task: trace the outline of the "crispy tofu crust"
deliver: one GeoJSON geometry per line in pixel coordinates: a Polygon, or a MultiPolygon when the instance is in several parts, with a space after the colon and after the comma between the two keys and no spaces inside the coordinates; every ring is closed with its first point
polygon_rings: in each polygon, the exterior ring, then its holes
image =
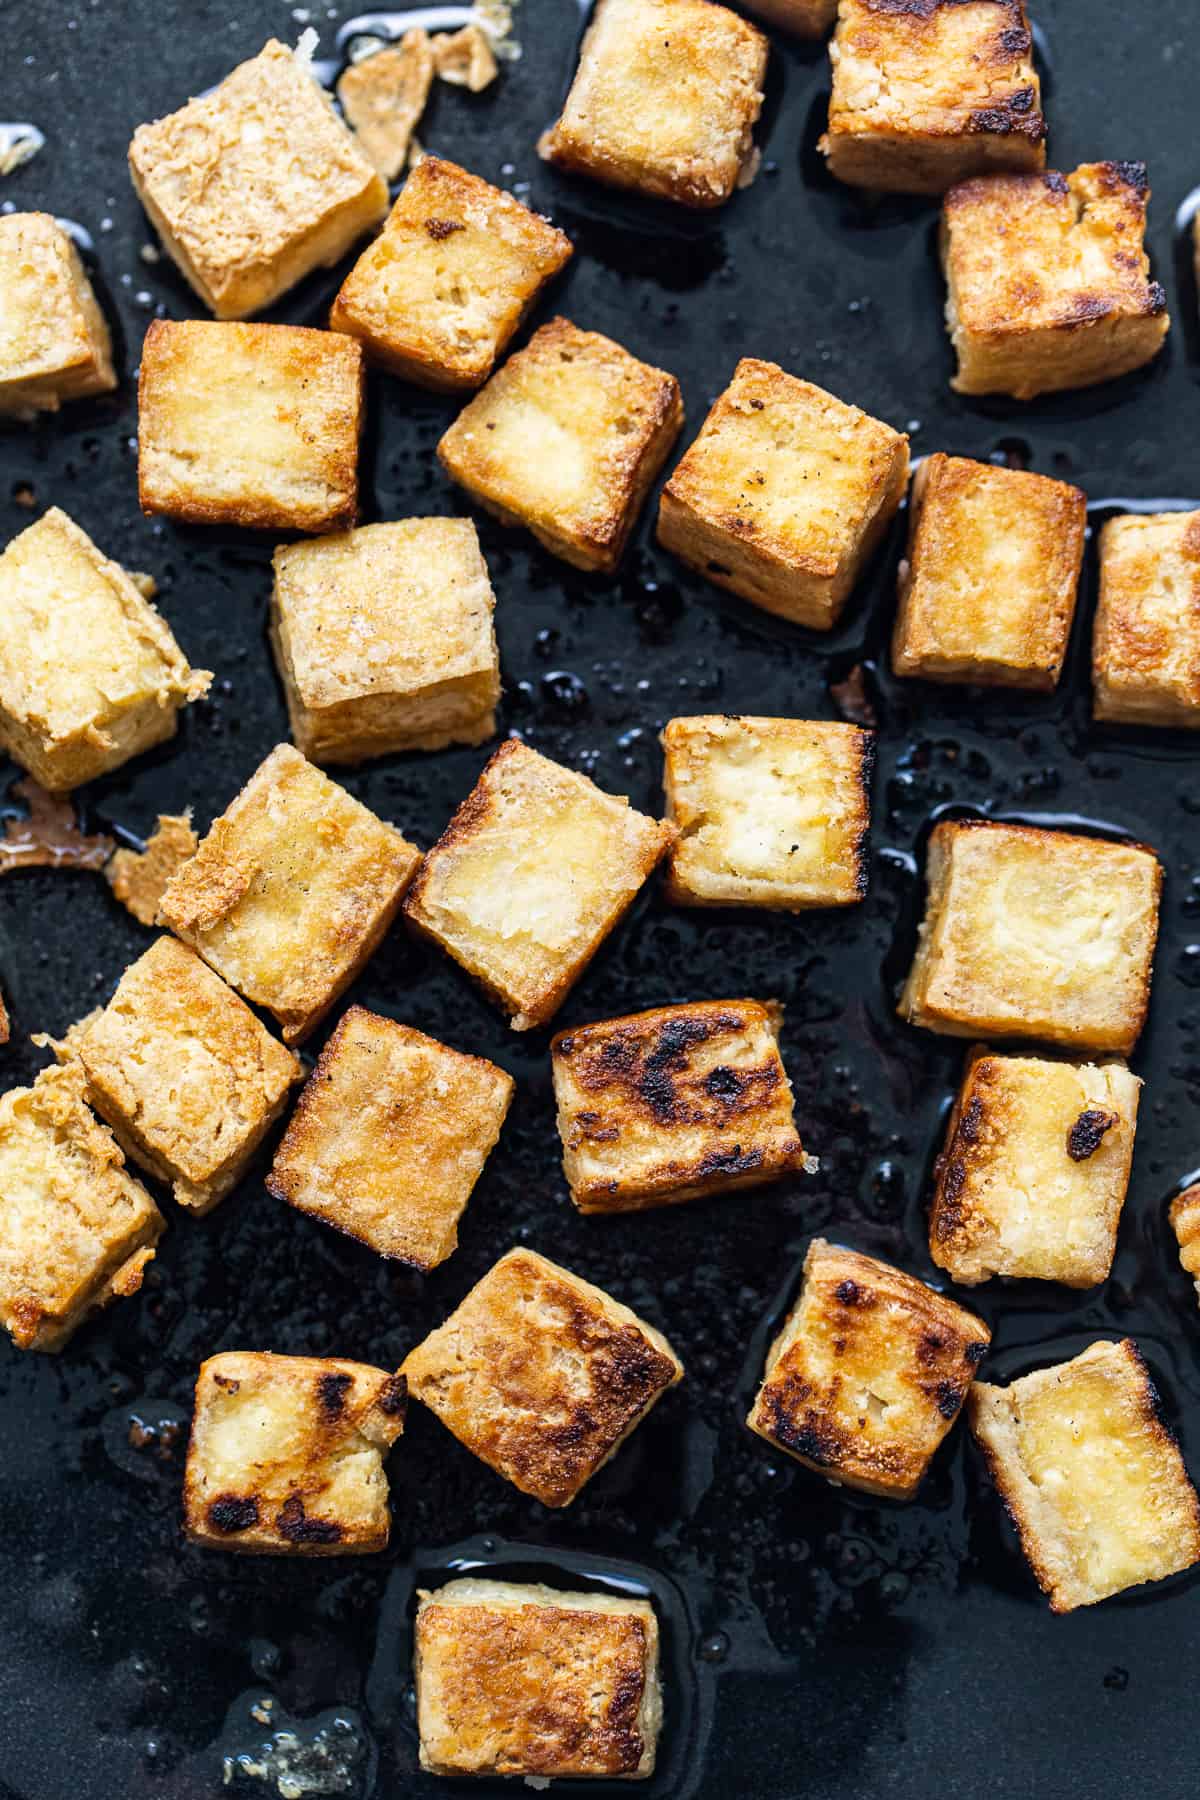
{"type": "Polygon", "coordinates": [[[435,71],[434,50],[427,33],[419,27],[405,32],[400,41],[356,62],[351,62],[337,81],[337,97],[363,151],[385,180],[394,181],[405,165],[412,136],[424,110],[435,71]]]}
{"type": "Polygon", "coordinates": [[[226,1352],[206,1360],[200,1367],[184,1483],[184,1532],[190,1543],[244,1553],[319,1556],[369,1553],[386,1547],[391,1523],[383,1459],[404,1427],[407,1393],[402,1375],[343,1359],[283,1356],[262,1352],[226,1352]]]}
{"type": "Polygon", "coordinates": [[[1090,1605],[1133,1586],[1162,1579],[1200,1561],[1200,1506],[1173,1436],[1162,1417],[1157,1392],[1133,1339],[1096,1343],[1069,1362],[1033,1372],[1004,1388],[976,1382],[968,1404],[971,1428],[1035,1576],[1057,1614],[1090,1605]]]}
{"type": "Polygon", "coordinates": [[[990,1340],[990,1329],[978,1318],[921,1281],[883,1262],[816,1238],[806,1256],[802,1289],[791,1314],[769,1350],[764,1378],[747,1421],[751,1430],[831,1481],[872,1493],[906,1500],[915,1493],[933,1455],[956,1418],[990,1340]]]}
{"type": "Polygon", "coordinates": [[[769,24],[786,32],[805,38],[821,38],[834,23],[837,16],[838,0],[744,0],[745,10],[769,24]]]}
{"type": "Polygon", "coordinates": [[[684,1367],[663,1335],[605,1292],[534,1252],[519,1248],[506,1253],[470,1292],[451,1316],[405,1359],[402,1369],[412,1394],[431,1408],[460,1442],[521,1491],[556,1509],[569,1505],[592,1476],[607,1462],[666,1390],[681,1379],[684,1367]]]}
{"type": "Polygon", "coordinates": [[[537,330],[525,348],[515,353],[468,404],[439,442],[438,455],[448,475],[505,524],[526,527],[548,550],[579,568],[611,572],[618,564],[639,511],[683,423],[683,406],[675,376],[640,361],[608,338],[557,317],[537,330]]]}
{"type": "Polygon", "coordinates": [[[712,582],[769,611],[815,629],[832,629],[866,561],[877,547],[904,494],[908,477],[908,437],[772,363],[744,357],[661,493],[657,541],[712,582]]]}
{"type": "Polygon", "coordinates": [[[49,213],[33,212],[0,215],[0,291],[5,297],[0,319],[0,416],[30,419],[40,411],[57,412],[62,403],[117,388],[109,330],[76,247],[68,234],[49,213]]]}
{"type": "Polygon", "coordinates": [[[1094,717],[1101,720],[1200,730],[1200,511],[1150,515],[1123,515],[1107,522],[1100,533],[1100,592],[1093,638],[1094,717]]]}
{"type": "Polygon", "coordinates": [[[143,925],[152,926],[156,923],[162,895],[173,876],[195,853],[199,841],[191,825],[190,808],[184,815],[158,815],[157,825],[142,853],[119,848],[105,865],[104,873],[114,897],[143,925]]]}
{"type": "Polygon", "coordinates": [[[1169,1220],[1180,1245],[1180,1263],[1187,1272],[1192,1275],[1200,1296],[1200,1184],[1193,1184],[1173,1200],[1169,1209],[1169,1220]]]}

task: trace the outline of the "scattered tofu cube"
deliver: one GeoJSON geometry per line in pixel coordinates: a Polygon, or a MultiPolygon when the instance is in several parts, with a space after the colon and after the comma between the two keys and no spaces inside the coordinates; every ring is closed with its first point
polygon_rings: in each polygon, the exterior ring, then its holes
{"type": "Polygon", "coordinates": [[[775,364],[744,357],[662,492],[657,541],[711,581],[770,612],[815,629],[831,629],[904,496],[908,477],[908,437],[812,384],[790,376],[775,364]]]}
{"type": "Polygon", "coordinates": [[[549,1507],[565,1508],[613,1455],[664,1392],[682,1378],[683,1366],[663,1335],[605,1292],[534,1252],[517,1247],[503,1256],[469,1293],[452,1315],[406,1358],[402,1369],[412,1395],[430,1407],[461,1443],[520,1490],[549,1507]]]}
{"type": "Polygon", "coordinates": [[[744,0],[745,10],[768,24],[788,33],[807,38],[821,38],[834,23],[837,16],[838,0],[744,0]]]}
{"type": "Polygon", "coordinates": [[[506,524],[526,527],[551,553],[580,568],[610,572],[616,568],[638,513],[683,423],[683,407],[676,378],[637,359],[611,340],[558,318],[541,327],[498,371],[441,438],[437,454],[450,477],[506,524]]]}
{"type": "Polygon", "coordinates": [[[1097,1341],[1072,1361],[1035,1371],[1004,1388],[976,1382],[970,1398],[970,1424],[1007,1512],[1017,1528],[1024,1553],[1055,1614],[1090,1605],[1133,1586],[1165,1578],[1200,1561],[1200,1505],[1174,1438],[1161,1416],[1159,1396],[1135,1343],[1097,1341]]]}
{"type": "Polygon", "coordinates": [[[402,750],[435,750],[454,743],[478,744],[494,734],[500,679],[493,619],[495,598],[473,522],[464,519],[426,518],[376,524],[283,547],[275,552],[271,636],[286,695],[293,736],[304,755],[319,763],[352,763],[402,750]]]}
{"type": "Polygon", "coordinates": [[[1180,1263],[1193,1279],[1200,1296],[1200,1184],[1193,1184],[1175,1198],[1169,1209],[1169,1219],[1180,1246],[1180,1263]]]}
{"type": "Polygon", "coordinates": [[[288,1044],[303,1040],[374,953],[396,914],[421,857],[415,847],[286,744],[271,752],[166,889],[159,918],[235,989],[276,1016],[288,1044]]]}
{"type": "Polygon", "coordinates": [[[433,1592],[420,1590],[415,1630],[414,1661],[421,1768],[440,1776],[526,1776],[538,1783],[564,1777],[647,1778],[653,1773],[663,1708],[659,1669],[659,1630],[654,1608],[648,1601],[593,1592],[560,1591],[546,1586],[470,1577],[454,1580],[433,1592]]]}
{"type": "Polygon", "coordinates": [[[386,1547],[390,1528],[389,1494],[383,1459],[404,1427],[407,1393],[403,1376],[353,1361],[251,1352],[225,1352],[209,1358],[200,1367],[184,1484],[184,1532],[190,1543],[246,1553],[322,1556],[369,1553],[386,1547]]]}
{"type": "Polygon", "coordinates": [[[1137,1043],[1148,1010],[1152,960],[1157,936],[1162,870],[1155,853],[1147,847],[1038,828],[968,820],[936,824],[928,848],[926,915],[898,1011],[912,1023],[943,1034],[1039,1039],[1071,1049],[1128,1055],[1137,1043]]]}
{"type": "Polygon", "coordinates": [[[192,827],[190,810],[182,815],[158,815],[157,826],[141,853],[123,847],[113,853],[103,871],[114,897],[143,925],[152,926],[156,923],[162,895],[173,876],[195,854],[199,841],[192,827]]]}
{"type": "Polygon", "coordinates": [[[1124,515],[1107,521],[1100,534],[1100,591],[1093,642],[1094,717],[1109,721],[1200,730],[1200,510],[1152,515],[1124,515]]]}
{"type": "Polygon", "coordinates": [[[139,389],[139,499],[144,513],[162,513],[184,522],[320,532],[353,526],[358,512],[358,453],[364,413],[364,369],[361,345],[346,336],[294,326],[153,320],[144,340],[139,389]]]}
{"type": "Polygon", "coordinates": [[[167,624],[123,569],[103,554],[81,528],[56,507],[12,540],[0,557],[0,745],[49,792],[61,792],[86,783],[175,734],[179,709],[208,691],[211,673],[191,670],[167,624]]]}
{"type": "Polygon", "coordinates": [[[0,215],[0,292],[5,297],[0,317],[0,416],[32,419],[39,411],[56,412],[63,403],[117,388],[109,330],[74,242],[51,214],[32,212],[0,215]]]}
{"type": "Polygon", "coordinates": [[[425,108],[435,70],[434,50],[426,32],[419,27],[405,32],[399,43],[392,44],[356,62],[352,61],[337,81],[337,97],[363,151],[384,179],[392,182],[404,168],[413,134],[425,108]]]}
{"type": "Polygon", "coordinates": [[[671,719],[662,734],[667,815],[680,834],[667,859],[666,892],[675,904],[698,906],[754,906],[795,911],[860,902],[867,891],[869,868],[870,781],[874,758],[875,735],[854,725],[713,714],[671,719]]]}
{"type": "Polygon", "coordinates": [[[1086,495],[1074,486],[1031,473],[938,454],[923,459],[914,478],[910,503],[908,547],[898,581],[899,604],[892,643],[894,673],[932,680],[1053,691],[1059,680],[1073,620],[1087,528],[1086,495]]]}
{"type": "Polygon", "coordinates": [[[991,1337],[987,1325],[944,1295],[889,1264],[816,1238],[807,1252],[800,1295],[768,1353],[764,1378],[746,1423],[755,1433],[834,1483],[905,1500],[914,1494],[934,1454],[955,1421],[991,1337]]]}
{"type": "Polygon", "coordinates": [[[513,1029],[524,1030],[547,1023],[675,838],[674,828],[633,810],[625,799],[605,794],[584,776],[559,765],[512,738],[496,751],[436,845],[428,852],[404,905],[405,917],[458,961],[508,1013],[513,1029]]]}
{"type": "Polygon", "coordinates": [[[1081,166],[1071,174],[1001,174],[972,178],[949,190],[942,214],[942,257],[948,288],[947,325],[959,364],[951,386],[964,395],[1007,394],[1019,400],[1107,381],[1144,365],[1158,353],[1169,327],[1165,291],[1150,277],[1144,239],[1149,189],[1144,164],[1100,163],[1081,166]]]}
{"type": "Polygon", "coordinates": [[[240,319],[268,308],[313,269],[331,266],[387,213],[386,185],[305,64],[274,38],[207,95],[189,101],[181,110],[137,129],[128,152],[133,185],[166,250],[200,298],[219,319],[240,319]]]}

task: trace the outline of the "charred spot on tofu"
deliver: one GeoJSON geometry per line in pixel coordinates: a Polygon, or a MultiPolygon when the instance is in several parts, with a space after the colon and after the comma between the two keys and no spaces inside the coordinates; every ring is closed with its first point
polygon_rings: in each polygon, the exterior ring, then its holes
{"type": "Polygon", "coordinates": [[[226,1494],[219,1496],[208,1504],[207,1515],[209,1522],[216,1531],[228,1534],[242,1532],[258,1524],[260,1514],[257,1500],[251,1497],[226,1494]]]}
{"type": "Polygon", "coordinates": [[[1119,1123],[1119,1114],[1094,1108],[1081,1113],[1070,1129],[1067,1140],[1068,1154],[1073,1161],[1083,1161],[1095,1154],[1103,1140],[1105,1133],[1119,1123]]]}

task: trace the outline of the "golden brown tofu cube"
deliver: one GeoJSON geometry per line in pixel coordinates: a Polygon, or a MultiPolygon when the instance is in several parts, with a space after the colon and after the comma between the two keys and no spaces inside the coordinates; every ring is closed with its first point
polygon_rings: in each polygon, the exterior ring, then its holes
{"type": "Polygon", "coordinates": [[[239,319],[266,309],[313,269],[332,265],[387,212],[387,187],[304,63],[274,38],[206,95],[189,101],[181,110],[137,129],[128,152],[133,185],[166,250],[202,300],[219,319],[239,319]]]}
{"type": "Polygon", "coordinates": [[[199,841],[192,827],[190,810],[182,815],[158,815],[157,826],[142,852],[124,848],[117,850],[109,859],[103,871],[114,897],[143,925],[152,926],[156,923],[162,895],[173,876],[196,852],[199,841]]]}
{"type": "Polygon", "coordinates": [[[397,751],[480,743],[493,734],[501,684],[493,622],[495,598],[472,521],[430,517],[375,524],[278,549],[274,558],[272,641],[285,690],[293,736],[304,755],[319,763],[353,763],[397,751]]]}
{"type": "Polygon", "coordinates": [[[599,0],[582,44],[578,68],[561,116],[539,145],[541,155],[559,166],[612,185],[666,198],[693,208],[713,208],[727,202],[752,154],[752,128],[761,111],[768,47],[764,34],[728,9],[709,0],[599,0]]]}
{"type": "Polygon", "coordinates": [[[1155,853],[1146,847],[1051,830],[970,820],[941,822],[933,829],[928,848],[926,915],[898,1011],[912,1023],[948,1035],[1032,1038],[1074,1049],[1128,1055],[1137,1043],[1148,1010],[1152,960],[1157,936],[1162,870],[1155,853]]]}
{"type": "Polygon", "coordinates": [[[1129,1181],[1141,1083],[1122,1062],[1088,1064],[979,1052],[969,1060],[936,1169],[929,1229],[930,1257],[958,1283],[972,1286],[994,1275],[1040,1279],[1085,1289],[1101,1282],[1110,1274],[1121,1212],[1129,1181]]]}
{"type": "Polygon", "coordinates": [[[1169,1209],[1169,1219],[1180,1247],[1179,1257],[1181,1265],[1192,1276],[1200,1296],[1200,1184],[1191,1185],[1173,1201],[1169,1209]]]}
{"type": "Polygon", "coordinates": [[[13,1089],[0,1097],[0,1319],[19,1349],[59,1350],[88,1314],[115,1299],[137,1293],[164,1222],[147,1191],[124,1168],[124,1158],[110,1131],[95,1119],[84,1101],[84,1074],[78,1066],[42,1070],[31,1087],[13,1089]]]}
{"type": "Polygon", "coordinates": [[[283,744],[272,751],[165,890],[160,919],[247,999],[273,1012],[290,1044],[306,1037],[375,951],[395,916],[420,859],[420,851],[291,748],[283,744]]]}
{"type": "Polygon", "coordinates": [[[401,1375],[349,1360],[228,1351],[206,1360],[199,1371],[184,1485],[184,1530],[192,1544],[246,1553],[321,1556],[368,1553],[385,1548],[391,1526],[384,1458],[405,1425],[406,1387],[401,1375]]]}
{"type": "Polygon", "coordinates": [[[183,522],[322,532],[354,525],[358,509],[358,452],[364,412],[364,372],[361,345],[345,336],[297,326],[154,320],[145,335],[139,386],[139,498],[144,513],[164,513],[183,522]]]}
{"type": "Polygon", "coordinates": [[[893,669],[900,676],[1051,691],[1058,683],[1072,625],[1087,528],[1086,496],[1073,486],[1030,473],[938,454],[923,460],[914,478],[910,504],[908,545],[898,581],[899,604],[892,643],[893,669]]]}
{"type": "Polygon", "coordinates": [[[658,541],[709,580],[772,613],[816,629],[832,629],[867,560],[878,546],[905,492],[908,476],[908,438],[853,406],[767,362],[745,357],[663,490],[657,528],[658,541]]]}
{"type": "Polygon", "coordinates": [[[357,1239],[380,1254],[428,1271],[442,1262],[457,1248],[457,1225],[503,1125],[515,1085],[508,1073],[480,1057],[462,1054],[412,1028],[355,1006],[346,1012],[326,1044],[297,1105],[265,1185],[277,1198],[357,1239]]]}
{"type": "Polygon", "coordinates": [[[670,720],[662,735],[667,816],[681,834],[667,858],[666,892],[675,904],[699,906],[754,906],[795,911],[860,902],[867,891],[871,776],[875,735],[854,725],[714,714],[670,720]]]}
{"type": "Polygon", "coordinates": [[[1200,730],[1200,510],[1150,515],[1123,515],[1107,522],[1100,533],[1100,591],[1093,640],[1094,717],[1108,721],[1200,730]]]}
{"type": "Polygon", "coordinates": [[[0,291],[5,299],[0,315],[0,415],[29,419],[41,411],[56,412],[63,402],[115,389],[116,385],[109,330],[78,252],[68,233],[48,213],[32,212],[0,215],[0,291]]]}
{"type": "Polygon", "coordinates": [[[883,1262],[817,1238],[810,1244],[799,1298],[768,1353],[764,1378],[747,1421],[751,1430],[830,1481],[872,1493],[905,1500],[915,1493],[932,1457],[953,1424],[990,1341],[989,1329],[981,1320],[923,1282],[883,1262]]]}
{"type": "Polygon", "coordinates": [[[1135,163],[1084,164],[1071,174],[1002,174],[972,178],[949,190],[942,214],[942,258],[948,289],[946,320],[959,365],[950,386],[964,395],[1006,394],[1020,400],[1110,380],[1152,360],[1170,328],[1164,289],[1150,278],[1144,239],[1149,189],[1144,165],[1135,163]]]}
{"type": "Polygon", "coordinates": [[[517,1248],[500,1259],[437,1330],[407,1356],[402,1369],[412,1395],[430,1407],[460,1442],[523,1492],[554,1508],[569,1506],[589,1479],[611,1458],[660,1397],[682,1377],[683,1367],[664,1335],[600,1289],[532,1251],[517,1248]]]}
{"type": "Polygon", "coordinates": [[[525,348],[514,354],[465,408],[440,441],[437,452],[446,472],[486,509],[507,524],[526,527],[552,553],[580,568],[610,572],[617,566],[638,513],[683,423],[679,385],[672,375],[639,361],[611,340],[558,317],[536,331],[525,348]]]}
{"type": "Polygon", "coordinates": [[[414,1661],[421,1768],[440,1776],[490,1776],[643,1778],[653,1773],[663,1707],[659,1670],[659,1630],[653,1607],[648,1601],[593,1592],[562,1591],[546,1586],[469,1577],[455,1580],[432,1592],[420,1590],[415,1632],[414,1661]]]}
{"type": "Polygon", "coordinates": [[[548,280],[571,258],[572,245],[562,232],[507,194],[449,161],[427,155],[411,172],[382,232],[349,273],[331,311],[330,328],[360,338],[369,359],[405,378],[437,391],[474,389],[484,382],[548,280]]]}
{"type": "Polygon", "coordinates": [[[144,597],[126,571],[109,559],[65,513],[54,507],[10,542],[0,558],[0,745],[50,792],[61,792],[89,781],[175,734],[179,709],[206,693],[212,675],[191,669],[164,619],[144,597]]]}
{"type": "Polygon", "coordinates": [[[744,0],[744,9],[768,24],[788,33],[807,38],[821,38],[835,22],[839,0],[744,0]]]}
{"type": "Polygon", "coordinates": [[[1006,1509],[1017,1528],[1025,1555],[1055,1614],[1090,1605],[1133,1586],[1162,1579],[1200,1561],[1200,1506],[1174,1437],[1163,1420],[1157,1391],[1134,1341],[1096,1342],[1070,1362],[1035,1371],[1004,1388],[976,1382],[970,1395],[969,1422],[1006,1509]]]}
{"type": "Polygon", "coordinates": [[[510,738],[494,754],[436,845],[427,853],[404,906],[406,919],[454,957],[508,1013],[513,1029],[524,1030],[547,1023],[675,838],[674,828],[634,811],[625,799],[606,794],[587,779],[510,738]]]}

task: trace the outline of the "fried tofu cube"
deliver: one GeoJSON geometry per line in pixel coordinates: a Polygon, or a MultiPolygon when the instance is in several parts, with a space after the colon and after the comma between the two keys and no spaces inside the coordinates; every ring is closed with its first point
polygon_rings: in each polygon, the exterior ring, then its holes
{"type": "Polygon", "coordinates": [[[1086,495],[1073,486],[1039,475],[936,453],[922,461],[912,484],[907,552],[898,581],[899,604],[892,642],[892,665],[897,676],[1053,691],[1059,680],[1073,620],[1087,528],[1086,495]]]}
{"type": "Polygon", "coordinates": [[[320,533],[354,525],[358,510],[358,453],[364,413],[364,370],[361,346],[349,337],[299,326],[153,320],[144,340],[139,389],[139,496],[142,509],[194,524],[222,524],[320,533]]]}
{"type": "Polygon", "coordinates": [[[753,906],[794,911],[860,902],[867,891],[871,777],[875,735],[854,725],[726,715],[673,718],[662,733],[667,816],[681,834],[667,858],[666,891],[673,903],[691,906],[753,906]]]}
{"type": "Polygon", "coordinates": [[[394,918],[421,857],[415,847],[287,745],[279,745],[268,756],[167,887],[160,908],[160,919],[244,997],[274,1013],[289,1044],[303,1040],[374,953],[394,918]]]}
{"type": "Polygon", "coordinates": [[[1007,394],[1019,400],[1107,381],[1144,365],[1157,354],[1170,326],[1164,289],[1150,278],[1144,239],[1149,189],[1144,165],[1135,163],[1084,164],[1071,174],[1001,174],[971,178],[951,189],[944,201],[941,235],[942,258],[948,289],[946,317],[959,368],[950,385],[964,395],[1007,394]]]}
{"type": "Polygon", "coordinates": [[[275,552],[271,632],[294,737],[304,755],[319,763],[353,763],[392,752],[479,743],[493,735],[500,690],[498,655],[493,625],[495,598],[473,522],[464,519],[426,518],[376,524],[283,547],[275,552]]]}
{"type": "Polygon", "coordinates": [[[816,1238],[809,1245],[799,1297],[769,1351],[763,1380],[746,1423],[752,1431],[830,1481],[879,1495],[905,1500],[913,1496],[934,1454],[955,1421],[991,1337],[987,1325],[944,1295],[889,1264],[816,1238]]]}
{"type": "Polygon", "coordinates": [[[567,1777],[646,1778],[653,1773],[663,1709],[657,1619],[651,1602],[594,1592],[561,1591],[547,1586],[468,1577],[431,1591],[420,1590],[415,1630],[414,1661],[421,1768],[441,1776],[526,1776],[539,1781],[567,1777]]]}
{"type": "Polygon", "coordinates": [[[62,792],[98,777],[175,734],[179,709],[208,691],[210,672],[192,671],[166,623],[123,568],[105,556],[80,527],[56,507],[12,540],[0,557],[0,745],[48,791],[62,792]]]}
{"type": "Polygon", "coordinates": [[[1100,534],[1100,590],[1093,641],[1094,716],[1099,720],[1200,730],[1200,511],[1147,515],[1124,515],[1107,521],[1100,534]]]}
{"type": "Polygon", "coordinates": [[[930,1257],[958,1283],[972,1286],[995,1275],[1055,1281],[1076,1288],[1094,1287],[1110,1274],[1120,1216],[1129,1181],[1141,1083],[1120,1060],[1096,1065],[976,1051],[970,1057],[937,1165],[929,1226],[930,1257]]]}
{"type": "Polygon", "coordinates": [[[1190,1186],[1173,1201],[1169,1209],[1169,1220],[1180,1245],[1180,1263],[1193,1278],[1197,1291],[1200,1296],[1200,1183],[1190,1186]]]}
{"type": "Polygon", "coordinates": [[[510,738],[495,752],[437,844],[428,852],[403,907],[407,920],[456,959],[508,1013],[513,1029],[525,1030],[547,1023],[676,837],[674,828],[633,810],[625,799],[606,794],[586,778],[510,738]]]}
{"type": "Polygon", "coordinates": [[[459,391],[480,387],[545,286],[573,254],[568,237],[506,193],[452,163],[429,154],[411,172],[382,232],[348,274],[331,311],[330,328],[361,339],[368,358],[402,377],[434,390],[459,391]]]}
{"type": "Polygon", "coordinates": [[[599,0],[582,44],[578,68],[560,118],[538,145],[541,156],[559,166],[611,185],[661,197],[698,209],[716,208],[728,201],[753,154],[752,129],[762,107],[768,45],[764,34],[728,9],[709,0],[599,0]]]}
{"type": "Polygon", "coordinates": [[[5,297],[0,317],[0,416],[32,419],[39,411],[56,412],[64,402],[113,390],[117,385],[109,330],[74,242],[51,214],[31,212],[0,215],[0,292],[5,297]]]}
{"type": "Polygon", "coordinates": [[[517,1488],[552,1509],[568,1506],[597,1471],[608,1462],[661,1396],[682,1377],[683,1367],[664,1335],[605,1292],[531,1250],[515,1248],[500,1259],[437,1330],[407,1356],[402,1369],[412,1395],[427,1404],[461,1443],[517,1488]]]}
{"type": "Polygon", "coordinates": [[[790,376],[775,364],[744,357],[662,492],[657,531],[658,542],[712,581],[767,611],[815,629],[831,629],[904,496],[908,478],[908,437],[812,384],[790,376]]]}
{"type": "Polygon", "coordinates": [[[1200,1505],[1174,1438],[1162,1417],[1158,1393],[1134,1341],[1097,1342],[1071,1361],[1031,1373],[1004,1388],[976,1382],[968,1404],[971,1427],[1035,1576],[1056,1614],[1093,1604],[1133,1586],[1162,1579],[1200,1561],[1200,1505]]]}
{"type": "Polygon", "coordinates": [[[221,320],[241,319],[266,309],[314,268],[331,266],[387,213],[387,186],[304,63],[273,38],[257,56],[238,66],[219,86],[170,115],[136,129],[128,154],[134,188],[169,255],[204,303],[221,320]]]}
{"type": "Polygon", "coordinates": [[[125,1170],[123,1156],[111,1132],[95,1119],[85,1102],[83,1069],[75,1067],[43,1069],[31,1087],[12,1089],[0,1097],[0,1319],[18,1348],[58,1351],[90,1312],[138,1291],[164,1222],[146,1189],[125,1170]]]}
{"type": "Polygon", "coordinates": [[[821,38],[834,23],[837,16],[838,0],[744,0],[745,10],[769,24],[791,34],[806,38],[821,38]]]}
{"type": "Polygon", "coordinates": [[[1057,831],[972,820],[936,824],[928,845],[926,917],[897,1011],[912,1023],[946,1035],[1033,1038],[1070,1048],[1128,1055],[1137,1043],[1148,1009],[1152,961],[1157,936],[1162,870],[1155,853],[1146,847],[1057,831]]]}
{"type": "Polygon", "coordinates": [[[391,1524],[384,1457],[404,1428],[407,1392],[403,1376],[354,1361],[252,1352],[225,1352],[209,1358],[200,1367],[184,1484],[184,1531],[193,1544],[245,1553],[320,1556],[369,1553],[386,1547],[391,1524]]]}
{"type": "Polygon", "coordinates": [[[617,566],[638,513],[683,423],[679,383],[669,374],[640,361],[611,340],[558,317],[541,327],[466,406],[438,444],[438,455],[447,473],[487,510],[509,525],[526,527],[550,551],[575,567],[610,572],[617,566]]]}

